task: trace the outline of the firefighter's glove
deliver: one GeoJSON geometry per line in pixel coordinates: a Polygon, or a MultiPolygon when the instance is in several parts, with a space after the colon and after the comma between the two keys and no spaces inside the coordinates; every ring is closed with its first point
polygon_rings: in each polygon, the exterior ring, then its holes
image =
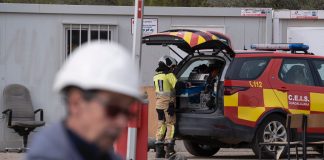
{"type": "Polygon", "coordinates": [[[169,105],[168,110],[167,108],[167,113],[171,116],[173,116],[175,111],[175,107],[174,102],[170,102],[169,105]]]}

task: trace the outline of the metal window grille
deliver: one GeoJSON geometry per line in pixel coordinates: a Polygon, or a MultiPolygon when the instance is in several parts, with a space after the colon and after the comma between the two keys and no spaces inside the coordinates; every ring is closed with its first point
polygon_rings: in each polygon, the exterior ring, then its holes
{"type": "Polygon", "coordinates": [[[79,46],[81,46],[83,43],[88,42],[94,40],[106,40],[111,41],[113,37],[113,29],[117,27],[115,26],[110,25],[90,24],[66,24],[65,26],[64,24],[65,30],[65,57],[69,56],[72,51],[79,46]]]}

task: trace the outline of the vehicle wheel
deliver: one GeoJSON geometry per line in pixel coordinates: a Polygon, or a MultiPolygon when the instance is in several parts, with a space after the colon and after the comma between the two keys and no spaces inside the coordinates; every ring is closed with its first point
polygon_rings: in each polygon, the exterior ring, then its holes
{"type": "Polygon", "coordinates": [[[200,144],[192,141],[186,140],[184,140],[184,145],[187,151],[191,154],[195,156],[208,157],[212,156],[217,153],[220,149],[220,147],[213,146],[204,144],[200,144]]]}
{"type": "MultiPolygon", "coordinates": [[[[285,125],[285,121],[286,121],[284,117],[278,115],[274,115],[269,117],[259,126],[259,127],[256,132],[253,142],[252,148],[255,155],[259,156],[259,145],[257,145],[261,142],[283,142],[287,141],[287,131],[285,125]]],[[[277,158],[279,154],[280,155],[286,155],[287,149],[283,146],[266,146],[262,148],[262,157],[265,158],[274,158],[275,156],[275,150],[277,150],[277,158]]]]}

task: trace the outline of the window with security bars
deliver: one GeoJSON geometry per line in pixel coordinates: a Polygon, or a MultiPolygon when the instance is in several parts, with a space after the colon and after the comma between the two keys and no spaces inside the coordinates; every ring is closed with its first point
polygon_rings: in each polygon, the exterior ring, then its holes
{"type": "Polygon", "coordinates": [[[106,40],[110,41],[113,40],[114,34],[113,30],[117,27],[113,25],[105,25],[85,24],[66,24],[65,26],[64,24],[65,30],[65,53],[66,57],[69,56],[72,51],[79,46],[86,42],[92,41],[95,40],[106,40]]]}

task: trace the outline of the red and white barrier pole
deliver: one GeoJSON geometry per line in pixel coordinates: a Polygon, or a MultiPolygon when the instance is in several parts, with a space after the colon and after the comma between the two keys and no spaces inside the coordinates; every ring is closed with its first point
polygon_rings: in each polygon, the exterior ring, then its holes
{"type": "MultiPolygon", "coordinates": [[[[138,115],[136,120],[129,123],[128,130],[124,132],[119,140],[115,146],[118,153],[124,156],[126,151],[126,160],[147,160],[147,155],[148,127],[148,104],[144,104],[138,103],[132,106],[132,110],[138,115]],[[125,151],[125,141],[127,139],[127,148],[125,151]]],[[[132,55],[133,59],[138,66],[141,71],[141,59],[142,37],[142,28],[144,8],[144,0],[135,0],[134,22],[133,45],[132,55]]]]}
{"type": "Polygon", "coordinates": [[[142,103],[137,102],[139,103],[135,103],[131,108],[131,111],[136,114],[136,118],[133,120],[129,122],[128,129],[126,128],[118,140],[115,145],[115,149],[117,153],[121,155],[124,159],[129,160],[130,160],[128,156],[129,152],[133,150],[129,150],[129,139],[132,137],[129,137],[129,128],[136,128],[136,132],[137,132],[135,139],[137,140],[136,143],[132,144],[134,148],[135,153],[133,153],[134,155],[133,160],[147,160],[148,139],[148,102],[142,103]]]}

